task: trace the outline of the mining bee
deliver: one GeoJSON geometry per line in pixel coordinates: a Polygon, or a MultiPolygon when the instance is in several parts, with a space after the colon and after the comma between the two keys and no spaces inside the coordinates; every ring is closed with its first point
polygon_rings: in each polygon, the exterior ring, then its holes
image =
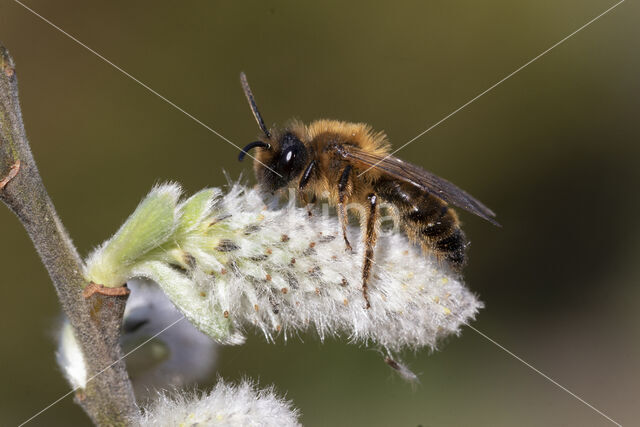
{"type": "Polygon", "coordinates": [[[348,219],[345,206],[350,203],[360,203],[366,207],[364,226],[364,257],[362,269],[362,291],[368,309],[367,283],[370,277],[376,241],[380,201],[394,205],[404,231],[411,241],[420,244],[423,250],[445,260],[456,270],[460,270],[465,261],[466,240],[456,213],[449,205],[464,209],[496,225],[495,214],[482,203],[451,183],[417,166],[389,155],[390,147],[384,132],[375,133],[369,125],[331,120],[318,120],[306,125],[298,121],[293,121],[283,129],[268,129],[263,121],[244,73],[240,77],[245,95],[262,133],[258,140],[245,146],[239,156],[241,162],[249,150],[257,149],[254,164],[255,173],[261,189],[271,192],[287,187],[295,189],[304,201],[308,195],[314,200],[325,194],[330,204],[335,204],[347,250],[352,249],[346,234],[348,219]]]}

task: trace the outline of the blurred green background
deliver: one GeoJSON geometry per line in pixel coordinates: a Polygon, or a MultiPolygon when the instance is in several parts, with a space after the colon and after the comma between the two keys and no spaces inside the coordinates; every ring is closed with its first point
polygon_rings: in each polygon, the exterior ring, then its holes
{"type": "MultiPolygon", "coordinates": [[[[496,210],[502,229],[462,213],[472,245],[465,278],[487,305],[473,325],[622,424],[638,424],[640,387],[639,256],[640,55],[639,6],[629,0],[398,153],[460,185],[496,210]]],[[[28,5],[237,144],[249,143],[258,133],[237,80],[239,71],[246,70],[267,123],[280,123],[293,116],[306,121],[324,117],[367,122],[387,132],[392,143],[398,147],[614,4],[611,0],[530,1],[326,2],[275,2],[57,1],[31,0],[28,5]]],[[[155,182],[179,180],[189,192],[226,183],[223,174],[252,176],[249,165],[235,162],[238,151],[10,0],[0,0],[0,38],[16,59],[26,129],[43,178],[65,224],[83,256],[115,230],[155,182]]],[[[244,346],[224,349],[217,370],[225,379],[256,378],[264,385],[272,383],[301,409],[305,425],[539,426],[544,425],[590,426],[611,425],[607,420],[466,327],[461,336],[444,342],[439,352],[407,353],[405,359],[423,382],[414,390],[389,371],[377,352],[333,340],[321,344],[315,336],[270,346],[256,333],[244,346]]],[[[60,311],[51,283],[17,219],[4,206],[0,210],[2,291],[0,373],[0,423],[15,426],[69,390],[55,363],[53,333],[60,311]]],[[[34,420],[31,425],[86,425],[86,415],[68,398],[34,420]]]]}

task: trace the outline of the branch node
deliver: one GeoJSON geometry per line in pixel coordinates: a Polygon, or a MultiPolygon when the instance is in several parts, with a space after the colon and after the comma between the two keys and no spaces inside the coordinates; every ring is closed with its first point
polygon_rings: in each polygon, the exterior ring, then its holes
{"type": "Polygon", "coordinates": [[[83,291],[83,296],[86,300],[96,293],[103,295],[110,296],[127,296],[130,294],[130,290],[126,286],[116,287],[106,287],[102,285],[90,282],[83,291]]]}
{"type": "Polygon", "coordinates": [[[0,191],[2,191],[5,187],[18,173],[20,169],[21,163],[19,159],[10,167],[10,168],[8,173],[6,177],[1,180],[0,181],[0,191]]]}
{"type": "Polygon", "coordinates": [[[7,77],[10,78],[15,74],[15,67],[14,63],[12,59],[9,55],[7,50],[2,46],[0,46],[0,67],[7,77]]]}

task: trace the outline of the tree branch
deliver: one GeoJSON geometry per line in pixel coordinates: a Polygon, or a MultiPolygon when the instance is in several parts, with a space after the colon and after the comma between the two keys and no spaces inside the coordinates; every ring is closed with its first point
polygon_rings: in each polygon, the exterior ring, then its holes
{"type": "Polygon", "coordinates": [[[120,331],[127,295],[107,295],[97,292],[84,297],[83,290],[88,284],[83,274],[83,263],[57,214],[40,177],[27,140],[20,110],[14,62],[6,49],[0,44],[0,198],[17,216],[26,230],[51,278],[64,311],[69,319],[84,355],[88,378],[92,379],[85,388],[76,394],[76,400],[97,425],[123,425],[138,413],[130,381],[122,357],[119,341],[120,331]]]}

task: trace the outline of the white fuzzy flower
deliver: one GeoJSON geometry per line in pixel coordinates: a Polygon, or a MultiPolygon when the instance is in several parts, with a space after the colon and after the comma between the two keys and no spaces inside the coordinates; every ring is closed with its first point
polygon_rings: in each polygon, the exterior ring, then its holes
{"type": "MultiPolygon", "coordinates": [[[[310,218],[307,210],[293,205],[282,206],[275,200],[267,200],[256,190],[235,184],[224,197],[220,190],[204,190],[182,203],[175,202],[179,191],[175,185],[154,188],[117,234],[98,249],[88,260],[87,277],[97,283],[115,286],[131,277],[142,276],[157,282],[172,301],[194,325],[220,342],[235,344],[243,342],[242,330],[254,324],[271,342],[278,333],[285,337],[314,328],[321,337],[338,334],[359,342],[373,342],[395,352],[403,348],[435,347],[439,338],[458,332],[460,327],[471,319],[482,305],[464,285],[459,276],[433,258],[425,255],[401,233],[381,234],[376,248],[375,263],[369,285],[370,309],[365,309],[361,288],[362,244],[354,244],[354,253],[346,253],[337,218],[316,211],[310,218]],[[148,231],[154,220],[162,230],[148,231]],[[151,242],[145,242],[144,233],[150,233],[151,242]]],[[[356,243],[359,229],[350,229],[352,243],[356,243]]]]}
{"type": "Polygon", "coordinates": [[[247,381],[235,386],[219,381],[211,392],[200,394],[194,393],[169,395],[165,393],[159,395],[157,399],[135,423],[141,426],[168,426],[276,426],[280,427],[299,426],[298,418],[299,414],[293,407],[291,403],[277,396],[272,387],[260,390],[247,381]]]}

